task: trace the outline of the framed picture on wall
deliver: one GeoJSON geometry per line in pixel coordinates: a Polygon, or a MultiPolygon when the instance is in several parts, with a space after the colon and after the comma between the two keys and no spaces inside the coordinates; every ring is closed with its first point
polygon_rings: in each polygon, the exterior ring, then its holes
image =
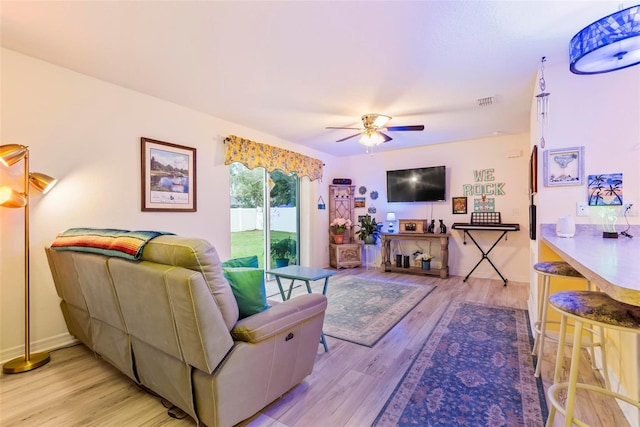
{"type": "Polygon", "coordinates": [[[455,214],[467,214],[467,197],[452,197],[452,213],[455,214]]]}
{"type": "Polygon", "coordinates": [[[141,142],[141,211],[184,212],[195,212],[197,207],[196,200],[196,149],[188,147],[142,137],[141,142]]]}
{"type": "Polygon", "coordinates": [[[545,150],[543,162],[544,186],[559,186],[582,185],[586,183],[584,172],[584,147],[575,147],[560,149],[551,149],[545,150]]]}
{"type": "Polygon", "coordinates": [[[529,182],[530,196],[534,196],[537,192],[538,172],[538,154],[537,145],[534,145],[531,153],[529,165],[529,182]]]}

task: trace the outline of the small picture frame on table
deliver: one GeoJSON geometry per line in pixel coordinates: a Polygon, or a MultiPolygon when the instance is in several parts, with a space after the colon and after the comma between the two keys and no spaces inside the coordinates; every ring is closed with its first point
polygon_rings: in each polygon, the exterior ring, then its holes
{"type": "Polygon", "coordinates": [[[582,185],[586,183],[584,172],[584,146],[574,147],[559,149],[548,149],[544,151],[543,164],[544,186],[561,186],[582,185]]]}
{"type": "Polygon", "coordinates": [[[141,142],[141,211],[170,212],[195,212],[197,208],[196,191],[196,149],[188,147],[142,137],[141,142]]]}
{"type": "Polygon", "coordinates": [[[452,197],[452,213],[455,214],[467,214],[467,197],[452,197]]]}

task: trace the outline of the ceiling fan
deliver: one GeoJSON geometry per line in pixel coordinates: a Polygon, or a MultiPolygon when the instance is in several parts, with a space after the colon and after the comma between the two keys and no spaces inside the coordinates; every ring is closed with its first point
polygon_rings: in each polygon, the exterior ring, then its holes
{"type": "Polygon", "coordinates": [[[378,145],[392,140],[392,138],[381,131],[424,131],[424,125],[387,126],[387,123],[392,117],[376,113],[369,113],[361,117],[364,127],[360,128],[346,127],[326,127],[326,129],[351,129],[361,131],[336,141],[341,142],[357,136],[362,135],[359,141],[362,144],[369,147],[378,145]]]}

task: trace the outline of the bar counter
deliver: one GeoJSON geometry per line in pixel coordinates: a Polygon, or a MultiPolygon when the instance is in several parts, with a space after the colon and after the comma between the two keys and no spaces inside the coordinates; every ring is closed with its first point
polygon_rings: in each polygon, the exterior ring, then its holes
{"type": "MultiPolygon", "coordinates": [[[[542,242],[555,252],[588,279],[613,298],[619,301],[640,306],[640,233],[636,233],[636,237],[632,238],[621,236],[617,239],[603,238],[601,233],[594,229],[585,228],[577,230],[575,236],[571,238],[556,237],[555,226],[541,227],[542,242]]],[[[632,226],[634,233],[638,230],[637,226],[632,226]]]]}

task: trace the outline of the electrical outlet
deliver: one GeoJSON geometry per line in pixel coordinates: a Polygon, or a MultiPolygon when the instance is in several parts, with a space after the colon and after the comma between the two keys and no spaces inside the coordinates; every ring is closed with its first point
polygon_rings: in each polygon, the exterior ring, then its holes
{"type": "Polygon", "coordinates": [[[637,206],[635,202],[629,201],[631,202],[627,202],[623,203],[621,211],[623,217],[624,217],[626,212],[626,216],[636,216],[638,215],[638,211],[637,206]]]}
{"type": "Polygon", "coordinates": [[[589,216],[589,207],[587,202],[577,202],[576,211],[576,215],[580,217],[589,216]]]}

